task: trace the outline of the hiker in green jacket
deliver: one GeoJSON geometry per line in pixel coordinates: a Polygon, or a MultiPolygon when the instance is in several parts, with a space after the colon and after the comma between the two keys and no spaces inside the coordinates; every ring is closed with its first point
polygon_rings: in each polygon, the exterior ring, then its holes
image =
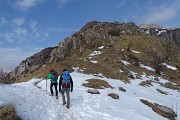
{"type": "Polygon", "coordinates": [[[58,82],[58,73],[52,69],[51,71],[50,69],[50,74],[48,74],[47,79],[50,79],[51,82],[50,87],[51,96],[53,96],[53,88],[52,88],[54,85],[56,94],[56,99],[58,99],[58,92],[57,88],[58,82]]]}

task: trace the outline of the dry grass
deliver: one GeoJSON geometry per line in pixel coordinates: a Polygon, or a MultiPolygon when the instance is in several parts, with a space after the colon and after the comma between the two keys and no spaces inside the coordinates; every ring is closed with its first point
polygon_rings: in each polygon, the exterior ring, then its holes
{"type": "Polygon", "coordinates": [[[13,105],[8,105],[2,108],[0,108],[0,120],[21,120],[20,117],[17,116],[15,108],[13,105]]]}
{"type": "Polygon", "coordinates": [[[168,95],[168,93],[159,89],[155,89],[160,93],[166,95],[168,95]]]}
{"type": "Polygon", "coordinates": [[[83,86],[91,88],[99,89],[110,88],[114,88],[112,86],[108,84],[109,83],[103,80],[95,79],[89,79],[85,81],[88,81],[88,83],[83,83],[82,86],[83,86]]]}
{"type": "Polygon", "coordinates": [[[169,83],[165,83],[164,86],[164,87],[169,88],[171,89],[180,91],[180,86],[172,84],[173,83],[167,82],[169,83]]]}

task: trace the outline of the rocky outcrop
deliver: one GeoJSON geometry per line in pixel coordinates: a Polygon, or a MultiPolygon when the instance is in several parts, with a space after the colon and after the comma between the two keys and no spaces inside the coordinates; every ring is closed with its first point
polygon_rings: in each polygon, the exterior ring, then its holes
{"type": "Polygon", "coordinates": [[[146,29],[155,28],[161,28],[160,25],[154,24],[142,24],[141,23],[140,28],[148,28],[146,29]]]}
{"type": "Polygon", "coordinates": [[[180,29],[168,29],[156,28],[153,28],[149,29],[143,29],[145,32],[151,35],[155,35],[160,37],[166,40],[170,40],[174,42],[175,44],[180,45],[180,29]]]}
{"type": "Polygon", "coordinates": [[[172,109],[166,106],[161,105],[157,103],[152,103],[146,100],[142,99],[140,99],[141,102],[151,108],[152,108],[153,111],[162,116],[169,119],[170,120],[176,120],[177,116],[177,113],[172,109]]]}
{"type": "Polygon", "coordinates": [[[11,83],[11,82],[19,79],[23,76],[24,77],[29,73],[31,73],[38,69],[40,67],[41,67],[49,62],[51,57],[52,50],[56,49],[58,47],[54,47],[50,48],[47,48],[38,53],[37,53],[30,57],[25,60],[24,60],[13,70],[2,80],[4,84],[5,83],[11,83]]]}
{"type": "Polygon", "coordinates": [[[119,91],[126,92],[126,89],[122,88],[124,87],[119,87],[119,91]]]}
{"type": "Polygon", "coordinates": [[[164,32],[160,34],[160,36],[170,40],[173,41],[179,45],[180,45],[180,29],[174,29],[172,30],[167,30],[167,32],[164,32]]]}
{"type": "Polygon", "coordinates": [[[119,95],[114,93],[111,93],[107,95],[111,97],[114,99],[119,99],[119,95]]]}
{"type": "Polygon", "coordinates": [[[79,52],[83,52],[83,51],[86,46],[91,46],[92,44],[94,48],[94,45],[102,44],[104,42],[109,41],[107,42],[116,40],[116,36],[127,35],[125,34],[132,35],[139,34],[141,30],[140,29],[140,28],[133,23],[132,22],[125,24],[127,23],[118,23],[100,22],[94,21],[88,23],[78,32],[74,33],[74,34],[72,37],[64,39],[64,41],[61,41],[59,44],[57,49],[53,50],[52,54],[51,55],[51,61],[55,61],[59,59],[64,58],[66,54],[71,52],[75,50],[79,50],[79,52]]]}

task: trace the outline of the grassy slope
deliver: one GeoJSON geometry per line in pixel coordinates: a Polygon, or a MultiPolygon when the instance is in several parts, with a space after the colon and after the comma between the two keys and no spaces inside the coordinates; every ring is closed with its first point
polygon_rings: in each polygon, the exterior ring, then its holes
{"type": "MultiPolygon", "coordinates": [[[[58,62],[53,63],[49,63],[49,64],[41,68],[33,73],[28,75],[28,77],[25,77],[15,82],[19,82],[26,81],[34,77],[43,78],[48,74],[50,69],[54,69],[60,74],[64,68],[66,68],[72,71],[72,67],[76,67],[77,66],[81,68],[86,68],[83,72],[87,74],[97,74],[101,73],[105,76],[111,78],[115,78],[127,81],[129,80],[127,74],[129,69],[130,70],[136,72],[140,74],[144,72],[147,74],[156,74],[152,72],[145,69],[141,68],[134,64],[134,62],[141,62],[145,65],[150,66],[154,68],[153,61],[153,55],[151,50],[154,50],[161,55],[165,55],[165,51],[162,46],[162,41],[155,36],[151,36],[143,35],[133,36],[125,35],[118,38],[113,42],[111,42],[107,41],[102,43],[102,41],[95,42],[90,45],[84,49],[83,53],[79,53],[79,51],[77,50],[73,50],[73,54],[69,55],[66,56],[65,59],[58,62]],[[91,58],[93,59],[88,59],[89,54],[93,52],[95,50],[100,51],[103,53],[101,55],[91,58]],[[120,61],[122,59],[127,61],[132,64],[128,66],[122,64],[120,61]],[[135,53],[127,50],[129,44],[133,44],[132,45],[129,50],[133,50],[141,52],[142,53],[135,53]],[[95,64],[89,61],[94,60],[99,62],[95,64]],[[101,46],[105,46],[105,48],[103,49],[99,49],[97,48],[101,46]],[[120,70],[124,70],[121,73],[120,70]],[[83,60],[86,58],[86,61],[83,60]],[[121,50],[124,49],[124,51],[121,50]]],[[[172,81],[178,83],[178,79],[180,78],[178,71],[173,71],[169,69],[164,68],[163,71],[166,75],[161,75],[164,77],[171,80],[172,81]]],[[[170,61],[168,64],[179,67],[180,63],[180,61],[176,60],[178,61],[170,61]]],[[[180,56],[178,56],[179,58],[180,60],[180,56]]]]}

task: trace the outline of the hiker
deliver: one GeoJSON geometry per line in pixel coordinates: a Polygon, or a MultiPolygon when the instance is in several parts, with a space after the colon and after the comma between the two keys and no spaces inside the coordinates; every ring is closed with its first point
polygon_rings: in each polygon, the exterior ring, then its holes
{"type": "Polygon", "coordinates": [[[73,81],[71,75],[70,75],[68,70],[66,69],[64,69],[62,75],[60,76],[59,85],[59,91],[62,95],[63,103],[64,106],[66,104],[66,106],[69,110],[70,100],[70,95],[69,95],[71,90],[72,93],[73,89],[73,81]],[[67,105],[66,102],[64,93],[65,93],[66,91],[67,103],[67,105]],[[61,87],[62,85],[62,89],[61,87]]]}
{"type": "Polygon", "coordinates": [[[58,73],[52,69],[51,71],[50,69],[50,73],[47,77],[48,80],[49,78],[51,82],[50,87],[51,96],[53,96],[54,95],[53,90],[53,85],[55,87],[56,99],[58,99],[58,92],[57,88],[58,82],[58,73]]]}

